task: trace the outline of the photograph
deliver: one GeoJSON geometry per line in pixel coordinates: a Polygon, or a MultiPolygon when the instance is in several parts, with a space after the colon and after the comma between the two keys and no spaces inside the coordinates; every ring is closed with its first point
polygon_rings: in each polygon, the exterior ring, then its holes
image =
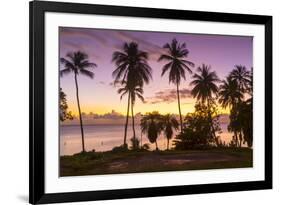
{"type": "Polygon", "coordinates": [[[122,30],[70,27],[59,27],[59,57],[58,62],[59,94],[59,177],[74,176],[174,171],[241,168],[249,168],[253,167],[253,86],[253,36],[226,35],[202,33],[190,33],[122,30]]]}

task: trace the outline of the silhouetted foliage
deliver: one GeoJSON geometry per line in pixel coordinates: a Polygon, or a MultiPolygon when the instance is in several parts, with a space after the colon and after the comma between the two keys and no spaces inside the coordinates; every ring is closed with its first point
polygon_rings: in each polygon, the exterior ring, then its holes
{"type": "Polygon", "coordinates": [[[200,149],[212,146],[217,146],[217,142],[219,142],[219,137],[214,137],[211,131],[221,132],[219,121],[219,117],[217,113],[216,107],[213,105],[209,107],[198,101],[195,106],[195,111],[192,113],[186,115],[184,122],[184,128],[182,132],[176,136],[174,141],[175,149],[181,150],[190,149],[200,149]],[[215,116],[210,120],[209,115],[215,116]]]}
{"type": "Polygon", "coordinates": [[[248,146],[251,147],[253,138],[252,134],[252,119],[252,100],[253,84],[252,80],[253,76],[252,70],[248,71],[245,66],[240,65],[236,65],[234,69],[230,73],[225,80],[221,82],[224,83],[220,86],[219,97],[219,103],[224,107],[230,107],[230,114],[229,116],[230,122],[228,126],[228,130],[234,134],[229,146],[234,147],[241,147],[243,143],[247,143],[248,146]],[[247,93],[250,98],[244,100],[247,93]]]}
{"type": "Polygon", "coordinates": [[[130,149],[133,150],[139,150],[140,148],[140,142],[138,138],[137,137],[133,137],[130,139],[131,143],[130,149]]]}
{"type": "Polygon", "coordinates": [[[170,114],[166,114],[166,115],[161,116],[161,128],[164,134],[167,139],[167,150],[169,150],[169,142],[172,138],[174,133],[174,130],[178,131],[179,124],[176,118],[170,114]]]}
{"type": "Polygon", "coordinates": [[[144,150],[149,150],[150,148],[149,144],[147,143],[146,143],[142,145],[141,149],[144,150]]]}
{"type": "Polygon", "coordinates": [[[62,90],[62,88],[60,88],[59,99],[60,97],[60,103],[59,107],[60,111],[60,121],[64,121],[68,119],[70,120],[74,119],[73,118],[71,111],[68,111],[68,106],[67,102],[66,95],[62,90]]]}
{"type": "Polygon", "coordinates": [[[215,99],[217,95],[219,89],[216,83],[220,82],[220,81],[215,71],[211,71],[211,67],[207,65],[203,64],[197,68],[197,72],[193,76],[193,81],[189,84],[193,86],[193,87],[191,91],[192,96],[197,99],[197,102],[200,102],[205,105],[206,103],[206,108],[208,111],[208,115],[211,131],[210,131],[213,136],[214,140],[216,137],[216,132],[215,128],[213,124],[213,120],[212,109],[216,107],[216,103],[215,99]]]}
{"type": "Polygon", "coordinates": [[[151,143],[155,143],[156,147],[156,150],[158,150],[157,139],[160,134],[162,130],[161,115],[156,111],[155,111],[151,113],[148,113],[142,117],[141,121],[141,125],[142,133],[145,133],[147,136],[150,142],[151,143]]]}
{"type": "Polygon", "coordinates": [[[114,147],[113,147],[111,151],[114,152],[118,153],[121,152],[127,152],[128,151],[128,147],[127,144],[125,145],[122,144],[122,145],[114,147]]]}

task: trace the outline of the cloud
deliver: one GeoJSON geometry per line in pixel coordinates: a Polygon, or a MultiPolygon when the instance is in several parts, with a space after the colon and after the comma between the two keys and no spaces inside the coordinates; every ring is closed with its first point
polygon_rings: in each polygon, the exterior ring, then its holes
{"type": "MultiPolygon", "coordinates": [[[[171,102],[177,101],[177,93],[176,89],[167,89],[165,90],[156,92],[154,95],[154,96],[146,98],[146,103],[154,104],[159,103],[173,103],[171,102]]],[[[183,99],[190,98],[191,96],[191,91],[188,89],[182,89],[178,92],[180,93],[180,98],[183,99]]]]}
{"type": "Polygon", "coordinates": [[[164,52],[164,49],[158,45],[155,44],[140,37],[137,37],[133,35],[128,32],[124,31],[116,31],[115,33],[114,31],[114,36],[120,40],[120,41],[127,42],[131,42],[133,41],[137,43],[141,46],[142,46],[142,49],[149,53],[151,59],[157,60],[160,55],[164,52]]]}
{"type": "Polygon", "coordinates": [[[114,88],[120,88],[122,84],[121,81],[118,81],[114,82],[110,82],[109,85],[110,86],[114,88]]]}
{"type": "Polygon", "coordinates": [[[60,33],[61,45],[62,45],[71,49],[88,51],[91,56],[97,59],[101,59],[97,52],[94,48],[97,44],[101,47],[121,50],[124,42],[134,42],[138,43],[141,49],[149,53],[149,59],[153,60],[157,60],[160,55],[164,53],[164,49],[161,46],[163,45],[157,45],[145,38],[145,35],[141,35],[141,33],[137,34],[137,32],[114,30],[95,29],[85,28],[78,28],[60,27],[60,33]]]}
{"type": "Polygon", "coordinates": [[[60,28],[60,35],[62,35],[64,37],[84,38],[89,38],[87,39],[93,40],[105,46],[109,45],[108,44],[107,40],[94,29],[80,28],[70,28],[62,27],[64,28],[60,28]]]}

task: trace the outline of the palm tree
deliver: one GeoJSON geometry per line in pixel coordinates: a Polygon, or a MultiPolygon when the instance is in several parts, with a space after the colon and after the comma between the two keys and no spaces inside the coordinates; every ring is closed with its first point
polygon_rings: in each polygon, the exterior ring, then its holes
{"type": "Polygon", "coordinates": [[[162,116],[161,120],[162,126],[163,131],[167,139],[167,150],[169,150],[169,141],[172,137],[173,135],[173,131],[174,129],[177,130],[179,126],[179,124],[176,118],[170,114],[165,114],[167,115],[162,116]]]}
{"type": "Polygon", "coordinates": [[[170,44],[168,43],[163,46],[163,48],[167,50],[167,54],[162,54],[158,60],[159,61],[168,61],[168,63],[163,66],[161,77],[162,76],[169,70],[169,83],[172,83],[171,82],[176,85],[177,89],[178,106],[180,118],[180,120],[181,132],[183,126],[182,119],[180,103],[179,89],[180,81],[181,83],[181,78],[186,79],[185,72],[187,71],[191,74],[192,72],[191,67],[194,67],[194,63],[185,59],[188,55],[189,52],[187,48],[185,43],[181,44],[175,39],[174,38],[170,44]]]}
{"type": "Polygon", "coordinates": [[[220,81],[215,71],[210,71],[211,67],[204,64],[202,64],[202,66],[197,68],[198,74],[197,73],[193,75],[193,79],[195,79],[189,84],[193,86],[194,86],[191,92],[192,95],[204,104],[206,103],[204,102],[210,103],[214,95],[216,95],[219,89],[216,83],[220,81]]]}
{"type": "Polygon", "coordinates": [[[238,85],[237,81],[228,76],[226,79],[222,81],[222,84],[219,89],[219,98],[218,100],[219,102],[222,106],[224,108],[228,107],[233,108],[236,104],[242,100],[243,96],[243,94],[238,87],[238,85]]]}
{"type": "MultiPolygon", "coordinates": [[[[251,108],[252,94],[253,87],[252,83],[252,79],[253,75],[252,70],[248,71],[245,66],[239,65],[235,65],[235,68],[230,72],[229,77],[229,82],[231,81],[234,87],[232,89],[232,100],[231,104],[232,106],[230,114],[230,119],[229,130],[234,132],[234,141],[235,145],[241,147],[243,138],[242,132],[245,134],[244,138],[247,138],[248,142],[250,142],[249,138],[250,128],[250,123],[245,121],[251,118],[251,112],[249,112],[250,108],[251,108]],[[245,102],[242,101],[246,93],[250,94],[250,98],[245,102]],[[236,93],[236,97],[234,98],[235,93],[236,93]]],[[[227,100],[229,101],[230,96],[226,96],[227,92],[226,88],[220,91],[220,102],[224,105],[227,100]]],[[[251,146],[251,143],[247,144],[251,146]]],[[[227,90],[230,92],[230,89],[227,90]]]]}
{"type": "Polygon", "coordinates": [[[235,120],[237,117],[238,104],[242,101],[243,97],[243,94],[239,88],[238,82],[234,79],[233,79],[229,76],[224,80],[223,80],[219,90],[219,96],[218,101],[222,106],[224,108],[229,107],[230,109],[230,115],[229,117],[231,122],[230,123],[228,127],[229,131],[233,131],[234,133],[234,139],[233,144],[234,142],[237,147],[238,141],[238,132],[239,124],[237,124],[237,120],[235,120]]]}
{"type": "Polygon", "coordinates": [[[142,117],[141,122],[141,129],[142,133],[146,133],[150,143],[155,143],[156,147],[156,150],[158,150],[157,139],[162,130],[161,115],[157,112],[155,111],[151,113],[148,113],[142,117]]]}
{"type": "MultiPolygon", "coordinates": [[[[113,54],[112,60],[115,64],[117,68],[113,71],[112,76],[115,78],[114,83],[121,82],[121,84],[132,84],[136,86],[143,87],[144,83],[148,84],[150,79],[152,79],[152,70],[147,61],[148,59],[148,53],[143,51],[138,48],[138,44],[134,42],[124,43],[122,51],[115,51],[113,54]]],[[[128,122],[129,108],[131,99],[132,97],[130,92],[128,96],[127,114],[125,126],[124,139],[124,146],[126,146],[127,130],[128,122]]]]}
{"type": "Polygon", "coordinates": [[[83,52],[79,51],[76,52],[69,52],[66,56],[65,58],[60,58],[60,61],[63,66],[64,64],[64,68],[60,71],[60,75],[63,76],[66,74],[73,73],[74,75],[75,84],[76,88],[76,96],[78,108],[80,124],[81,133],[82,141],[82,152],[85,152],[84,135],[83,124],[81,112],[79,97],[78,81],[77,76],[80,74],[91,78],[95,77],[93,72],[89,70],[89,68],[93,68],[97,66],[95,63],[89,62],[89,59],[87,54],[83,52]]]}
{"type": "MultiPolygon", "coordinates": [[[[133,136],[133,140],[136,140],[135,128],[134,115],[133,109],[137,96],[143,103],[144,101],[144,99],[142,95],[143,93],[143,89],[141,86],[137,85],[136,86],[133,82],[129,83],[125,81],[124,81],[123,85],[124,85],[123,87],[118,89],[118,93],[121,94],[120,99],[122,99],[122,98],[125,94],[129,94],[130,98],[129,96],[128,99],[131,99],[131,110],[132,118],[133,136]]],[[[127,108],[127,113],[126,124],[128,123],[129,109],[128,109],[127,108]]],[[[129,108],[130,104],[129,103],[128,108],[129,108]]],[[[129,100],[128,103],[130,102],[129,100]]]]}
{"type": "Polygon", "coordinates": [[[198,73],[194,74],[193,77],[194,80],[189,84],[193,86],[194,86],[191,91],[192,96],[195,98],[203,104],[207,103],[207,105],[209,112],[209,116],[210,124],[212,129],[213,137],[215,137],[215,132],[213,126],[211,113],[210,111],[211,107],[211,103],[213,103],[214,102],[213,97],[218,94],[219,89],[216,83],[220,81],[215,71],[211,71],[211,67],[204,64],[202,64],[202,66],[197,68],[198,73]]]}
{"type": "Polygon", "coordinates": [[[238,84],[238,89],[242,92],[246,92],[248,88],[249,84],[251,80],[251,73],[247,70],[245,66],[239,65],[235,65],[235,69],[232,70],[230,74],[230,78],[233,80],[236,80],[238,84]]]}

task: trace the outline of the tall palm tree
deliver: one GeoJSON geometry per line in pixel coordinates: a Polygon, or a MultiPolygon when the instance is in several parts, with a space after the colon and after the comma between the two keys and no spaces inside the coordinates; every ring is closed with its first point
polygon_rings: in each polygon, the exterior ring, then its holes
{"type": "Polygon", "coordinates": [[[60,58],[60,61],[64,68],[60,70],[60,75],[63,76],[66,74],[73,73],[74,75],[75,84],[76,88],[76,96],[78,108],[80,124],[81,133],[82,141],[82,152],[85,152],[84,134],[82,117],[81,112],[79,97],[78,80],[77,78],[79,74],[92,78],[94,77],[94,73],[88,69],[96,67],[98,66],[94,63],[90,62],[87,54],[83,52],[79,51],[75,52],[68,52],[65,58],[60,58]]]}
{"type": "Polygon", "coordinates": [[[230,77],[229,75],[226,79],[222,81],[222,85],[220,85],[219,90],[219,98],[218,100],[219,102],[222,106],[224,108],[228,107],[233,108],[237,103],[241,101],[243,97],[243,93],[240,90],[238,86],[238,82],[230,77]]]}
{"type": "Polygon", "coordinates": [[[242,92],[246,92],[248,88],[249,84],[251,80],[251,75],[250,71],[248,71],[246,67],[241,65],[235,65],[235,69],[232,70],[230,74],[230,78],[237,81],[238,85],[238,89],[242,92]]]}
{"type": "Polygon", "coordinates": [[[182,77],[185,81],[186,78],[185,73],[186,71],[190,73],[191,74],[192,72],[191,67],[194,67],[194,63],[185,59],[188,55],[189,52],[187,48],[185,43],[180,43],[175,39],[174,38],[170,44],[168,43],[163,46],[163,48],[167,50],[167,54],[162,54],[158,60],[159,61],[167,61],[168,63],[163,66],[161,77],[162,76],[169,70],[169,83],[172,83],[171,82],[176,85],[177,90],[178,106],[180,118],[180,120],[181,132],[183,126],[182,119],[180,102],[179,87],[182,77]]]}
{"type": "MultiPolygon", "coordinates": [[[[113,53],[112,60],[115,63],[116,67],[112,74],[115,83],[119,82],[128,84],[134,84],[132,85],[143,87],[144,83],[148,84],[150,79],[152,79],[152,70],[147,61],[148,59],[148,53],[143,51],[138,48],[138,44],[134,42],[124,43],[122,51],[116,51],[113,53]]],[[[132,97],[130,92],[128,96],[127,114],[125,126],[124,139],[124,146],[126,146],[127,132],[128,122],[129,108],[131,99],[132,97]]]]}
{"type": "Polygon", "coordinates": [[[192,96],[195,98],[203,104],[207,103],[207,105],[209,112],[209,118],[212,130],[213,137],[215,137],[215,132],[213,126],[211,113],[210,111],[211,107],[211,103],[213,103],[213,97],[217,95],[219,89],[216,83],[220,81],[215,71],[211,71],[211,67],[204,64],[201,65],[203,66],[197,68],[198,73],[193,74],[193,78],[194,80],[189,84],[193,86],[194,86],[191,91],[192,96]]]}
{"type": "Polygon", "coordinates": [[[157,139],[159,134],[160,134],[162,130],[161,115],[157,112],[155,111],[151,113],[148,113],[142,117],[141,122],[141,129],[142,133],[146,133],[150,143],[155,143],[156,147],[156,150],[158,150],[157,139]]]}
{"type": "MultiPolygon", "coordinates": [[[[133,82],[129,83],[125,81],[124,81],[123,85],[124,85],[123,87],[118,89],[118,93],[121,94],[120,99],[126,94],[127,94],[130,96],[127,98],[132,100],[128,100],[129,106],[128,104],[128,108],[131,106],[132,121],[133,133],[133,139],[136,140],[135,127],[134,114],[133,109],[137,96],[143,103],[144,101],[144,99],[142,95],[143,93],[143,88],[139,85],[135,85],[133,82]],[[131,103],[131,104],[129,103],[130,101],[131,103]]],[[[127,113],[126,124],[128,123],[129,109],[128,110],[127,108],[127,113]]]]}
{"type": "Polygon", "coordinates": [[[166,136],[167,140],[167,150],[169,150],[169,140],[172,138],[173,134],[173,130],[178,130],[179,124],[176,118],[170,114],[167,114],[161,117],[162,128],[165,136],[166,136]]]}

